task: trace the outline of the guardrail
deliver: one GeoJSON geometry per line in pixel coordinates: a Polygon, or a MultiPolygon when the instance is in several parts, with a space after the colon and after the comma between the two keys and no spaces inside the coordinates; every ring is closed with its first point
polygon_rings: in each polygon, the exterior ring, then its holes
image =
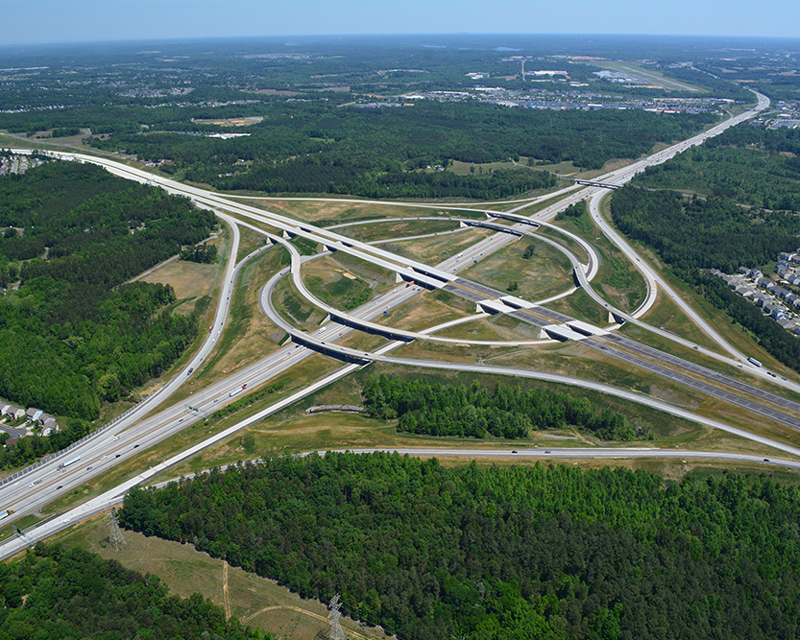
{"type": "Polygon", "coordinates": [[[161,388],[138,403],[134,405],[108,423],[102,426],[64,448],[43,458],[37,462],[27,467],[16,472],[0,481],[0,487],[12,482],[37,469],[43,465],[68,453],[87,441],[93,438],[112,427],[132,412],[142,407],[146,403],[159,394],[161,388]]]}

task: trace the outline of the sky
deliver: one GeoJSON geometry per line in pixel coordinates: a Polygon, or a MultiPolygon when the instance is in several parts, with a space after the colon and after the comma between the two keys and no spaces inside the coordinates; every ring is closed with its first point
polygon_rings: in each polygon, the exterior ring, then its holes
{"type": "Polygon", "coordinates": [[[0,45],[36,43],[81,42],[212,37],[369,34],[525,33],[702,35],[800,37],[800,2],[796,0],[614,0],[607,2],[584,0],[422,0],[223,0],[0,0],[0,45]]]}

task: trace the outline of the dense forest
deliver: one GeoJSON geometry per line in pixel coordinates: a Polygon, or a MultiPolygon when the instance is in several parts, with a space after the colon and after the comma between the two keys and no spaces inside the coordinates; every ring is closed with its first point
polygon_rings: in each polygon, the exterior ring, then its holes
{"type": "Polygon", "coordinates": [[[249,137],[223,140],[175,132],[119,133],[105,140],[95,139],[91,143],[99,149],[121,149],[147,160],[170,159],[173,168],[186,169],[185,178],[226,190],[255,190],[273,192],[347,193],[368,197],[503,197],[551,185],[552,176],[523,166],[513,171],[458,176],[452,173],[426,172],[427,167],[446,166],[453,160],[471,163],[488,163],[523,156],[554,163],[569,160],[582,167],[599,169],[609,158],[635,158],[649,151],[656,142],[684,139],[715,118],[710,114],[672,116],[632,110],[566,111],[552,112],[476,103],[445,103],[422,101],[408,107],[370,109],[340,108],[326,104],[286,103],[261,110],[266,114],[260,123],[248,127],[249,137]]]}
{"type": "Polygon", "coordinates": [[[783,128],[778,130],[771,130],[760,127],[743,125],[729,128],[722,135],[708,139],[703,146],[687,150],[664,164],[648,167],[645,173],[636,177],[635,184],[647,188],[685,190],[702,196],[728,198],[744,206],[773,210],[800,211],[800,129],[783,128]]]}
{"type": "Polygon", "coordinates": [[[767,639],[795,637],[798,632],[797,592],[800,587],[799,488],[780,486],[767,479],[725,473],[720,479],[691,477],[678,484],[642,471],[543,466],[501,468],[443,467],[435,460],[424,461],[394,454],[365,455],[328,453],[324,456],[286,457],[210,473],[157,490],[135,489],[127,496],[121,517],[125,526],[153,535],[184,541],[242,568],[280,581],[304,596],[325,600],[339,592],[350,615],[378,625],[407,640],[461,637],[477,640],[537,638],[564,639],[767,639]]]}
{"type": "Polygon", "coordinates": [[[242,626],[235,618],[226,619],[224,610],[197,594],[185,599],[170,594],[157,577],[128,570],[115,560],[106,560],[78,548],[66,550],[59,545],[48,546],[38,542],[34,552],[14,564],[0,564],[0,635],[3,640],[66,640],[70,639],[127,640],[203,640],[222,637],[228,640],[269,639],[273,636],[242,626]]]}
{"type": "Polygon", "coordinates": [[[532,430],[557,429],[574,426],[591,431],[604,440],[633,440],[637,434],[626,423],[625,417],[606,408],[602,409],[585,398],[577,398],[563,392],[546,392],[539,389],[524,391],[517,387],[497,383],[493,390],[482,387],[476,380],[471,386],[443,384],[422,379],[405,379],[382,374],[367,377],[363,392],[365,408],[371,417],[382,419],[398,419],[398,430],[406,432],[437,436],[517,438],[528,438],[532,430]]]}
{"type": "Polygon", "coordinates": [[[643,241],[658,251],[661,257],[678,272],[693,272],[699,269],[717,268],[728,273],[735,271],[740,266],[762,266],[774,260],[780,251],[793,250],[797,247],[800,230],[800,217],[780,211],[753,210],[742,206],[730,197],[723,196],[683,198],[680,193],[672,191],[650,191],[631,185],[615,191],[610,205],[614,224],[629,237],[643,241]]]}
{"type": "Polygon", "coordinates": [[[7,228],[0,242],[0,266],[9,285],[18,280],[18,289],[6,291],[0,299],[0,395],[24,406],[37,406],[55,414],[91,420],[97,418],[102,401],[113,401],[169,367],[196,336],[196,318],[170,314],[169,309],[176,297],[169,286],[138,283],[121,286],[126,280],[207,236],[215,221],[212,213],[194,209],[186,199],[166,195],[162,190],[129,183],[93,166],[68,163],[48,163],[21,175],[0,176],[0,228],[7,228]]]}
{"type": "Polygon", "coordinates": [[[731,292],[720,282],[705,276],[702,270],[714,268],[731,273],[741,266],[762,268],[775,260],[780,251],[792,251],[800,245],[800,180],[800,134],[798,130],[782,129],[775,131],[753,126],[739,126],[709,140],[704,147],[688,151],[661,165],[648,168],[644,175],[636,177],[633,184],[615,192],[611,202],[612,220],[623,233],[653,247],[678,276],[694,287],[711,302],[752,333],[761,346],[785,365],[800,371],[800,344],[796,338],[763,314],[759,308],[731,292]],[[676,190],[689,190],[693,195],[686,197],[676,190]]]}

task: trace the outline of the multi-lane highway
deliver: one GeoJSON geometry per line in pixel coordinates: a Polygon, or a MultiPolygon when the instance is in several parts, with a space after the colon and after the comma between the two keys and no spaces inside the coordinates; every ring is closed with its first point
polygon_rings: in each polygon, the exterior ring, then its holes
{"type": "MultiPolygon", "coordinates": [[[[370,321],[419,294],[423,287],[457,289],[484,302],[527,312],[537,306],[459,278],[456,274],[520,236],[530,234],[536,224],[543,224],[568,205],[589,197],[592,216],[599,215],[598,200],[606,189],[573,185],[556,193],[521,202],[507,213],[484,209],[490,216],[514,218],[509,226],[488,225],[498,231],[438,265],[429,266],[325,229],[230,200],[227,196],[188,186],[106,159],[81,154],[51,152],[56,157],[99,164],[118,176],[164,187],[168,192],[188,196],[201,206],[213,209],[233,230],[233,244],[212,329],[206,341],[186,369],[159,391],[157,397],[161,402],[185,382],[210,353],[223,330],[235,278],[242,264],[234,265],[240,225],[261,231],[260,224],[281,230],[285,235],[305,237],[333,251],[345,252],[399,274],[408,284],[401,284],[349,314],[327,307],[306,289],[299,274],[304,260],[282,237],[270,236],[274,242],[281,242],[292,252],[292,267],[272,276],[261,298],[264,311],[299,342],[280,349],[225,380],[194,394],[190,405],[184,401],[141,421],[141,417],[155,406],[155,401],[75,447],[70,452],[0,486],[0,505],[15,508],[17,517],[41,508],[56,495],[70,490],[150,445],[170,437],[235,398],[244,387],[253,388],[291,368],[307,356],[317,351],[353,362],[327,377],[325,384],[369,361],[383,360],[405,365],[528,377],[590,388],[652,406],[664,411],[740,435],[800,457],[799,449],[751,434],[646,396],[585,380],[521,369],[392,358],[385,354],[408,341],[429,336],[443,327],[431,327],[422,332],[402,332],[370,321]],[[272,307],[269,293],[279,278],[290,275],[301,293],[342,323],[329,322],[310,335],[287,324],[272,307]],[[362,352],[334,344],[351,330],[350,325],[380,333],[393,340],[374,353],[362,352]],[[560,196],[560,200],[528,219],[517,213],[527,206],[560,196]],[[58,463],[72,462],[60,470],[58,463]]],[[[769,103],[762,95],[755,110],[729,120],[698,136],[596,180],[621,185],[647,166],[661,162],[752,116],[769,103]]],[[[587,253],[588,263],[583,266],[575,255],[561,247],[571,260],[580,284],[590,293],[590,280],[596,275],[599,261],[591,245],[577,237],[571,238],[587,253]]],[[[748,407],[760,412],[766,402],[795,413],[799,406],[737,381],[734,391],[759,398],[748,407]]],[[[643,273],[649,285],[648,301],[635,315],[643,314],[655,298],[656,287],[670,291],[661,278],[630,247],[623,249],[643,273]]],[[[725,341],[695,314],[698,324],[738,360],[745,356],[726,346],[725,341]]],[[[624,243],[602,219],[597,222],[613,242],[624,243]]],[[[317,388],[318,382],[279,402],[280,406],[317,388]]],[[[709,377],[709,371],[696,365],[686,369],[699,378],[709,377]]],[[[710,393],[729,383],[714,377],[707,385],[710,393]]],[[[638,360],[658,358],[653,350],[635,355],[638,360]]],[[[681,367],[686,362],[672,356],[667,368],[681,367]]],[[[628,340],[622,347],[635,353],[637,343],[628,340]]],[[[781,410],[771,409],[770,417],[787,417],[781,410]]],[[[478,314],[448,323],[473,320],[486,314],[478,314]]],[[[134,480],[140,482],[152,476],[149,471],[134,480]]],[[[446,205],[416,205],[439,209],[446,205]]],[[[539,237],[543,241],[559,246],[556,242],[539,237]]],[[[598,303],[609,306],[594,294],[598,303]]],[[[244,428],[249,420],[234,427],[244,428]]],[[[210,441],[197,446],[211,446],[210,441]]]]}

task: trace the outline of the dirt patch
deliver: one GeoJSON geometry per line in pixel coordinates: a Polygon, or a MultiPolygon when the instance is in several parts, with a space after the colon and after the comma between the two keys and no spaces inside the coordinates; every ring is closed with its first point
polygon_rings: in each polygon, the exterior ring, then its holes
{"type": "Polygon", "coordinates": [[[165,265],[159,269],[141,279],[142,282],[168,284],[174,289],[176,295],[179,300],[196,299],[211,293],[215,285],[214,276],[214,265],[193,263],[179,260],[165,265]]]}

